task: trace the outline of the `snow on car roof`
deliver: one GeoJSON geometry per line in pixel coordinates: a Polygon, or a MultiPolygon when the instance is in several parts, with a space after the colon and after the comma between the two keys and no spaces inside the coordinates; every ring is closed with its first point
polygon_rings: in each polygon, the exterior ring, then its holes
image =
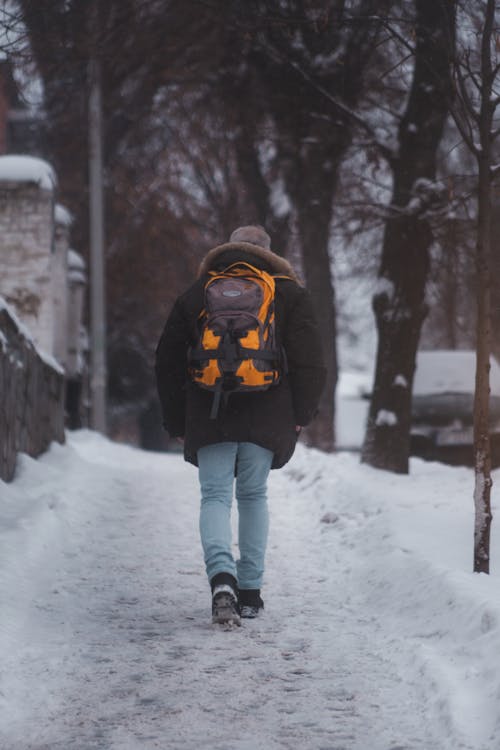
{"type": "MultiPolygon", "coordinates": [[[[475,385],[476,352],[468,350],[435,350],[431,351],[418,351],[417,356],[417,366],[414,380],[413,395],[417,396],[444,393],[473,393],[475,385]]],[[[500,364],[491,356],[490,385],[491,395],[500,396],[500,364]]]]}

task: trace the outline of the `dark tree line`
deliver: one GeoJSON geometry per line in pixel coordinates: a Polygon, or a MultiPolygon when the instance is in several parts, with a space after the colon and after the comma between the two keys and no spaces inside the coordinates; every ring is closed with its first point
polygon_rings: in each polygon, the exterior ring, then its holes
{"type": "MultiPolygon", "coordinates": [[[[402,473],[408,470],[411,395],[416,352],[427,310],[425,292],[433,259],[439,259],[440,294],[446,295],[448,340],[459,342],[456,267],[470,286],[471,222],[446,212],[462,193],[464,205],[474,199],[470,181],[454,177],[451,143],[461,138],[449,116],[454,96],[452,70],[456,62],[456,0],[383,0],[308,2],[301,0],[203,2],[157,1],[19,0],[33,55],[44,85],[48,154],[60,175],[61,197],[76,216],[75,242],[84,252],[87,244],[87,148],[86,129],[89,55],[98,54],[103,69],[108,253],[110,388],[115,401],[143,403],[152,395],[151,357],[165,314],[177,294],[190,282],[207,247],[225,240],[235,225],[250,222],[264,223],[273,237],[274,249],[296,261],[313,296],[325,343],[329,377],[318,419],[307,435],[311,444],[330,451],[334,445],[334,399],[338,368],[336,343],[337,315],[332,267],[338,238],[346,246],[366,235],[366,266],[373,266],[373,254],[379,255],[380,287],[373,301],[378,337],[375,384],[362,460],[402,473]],[[370,245],[370,226],[384,227],[381,247],[370,245]],[[382,175],[383,189],[375,184],[382,175]]],[[[478,19],[481,4],[472,3],[478,19]]]]}
{"type": "Polygon", "coordinates": [[[86,109],[88,58],[94,50],[102,63],[106,126],[105,141],[107,180],[108,252],[111,384],[119,384],[121,375],[113,372],[117,352],[135,349],[140,360],[157,333],[160,298],[137,289],[136,278],[164,289],[163,313],[193,270],[193,262],[212,242],[224,240],[233,226],[253,220],[266,225],[273,235],[276,250],[284,254],[296,251],[306,281],[312,293],[323,334],[329,377],[318,419],[309,436],[310,443],[331,451],[334,445],[334,395],[337,376],[336,317],[330,255],[330,227],[340,167],[353,138],[356,108],[368,82],[366,70],[377,55],[383,27],[380,14],[392,7],[390,2],[343,3],[260,2],[198,3],[162,2],[144,4],[136,1],[101,3],[20,0],[20,4],[44,87],[50,157],[61,176],[61,192],[78,219],[76,241],[86,247],[86,109]]]}

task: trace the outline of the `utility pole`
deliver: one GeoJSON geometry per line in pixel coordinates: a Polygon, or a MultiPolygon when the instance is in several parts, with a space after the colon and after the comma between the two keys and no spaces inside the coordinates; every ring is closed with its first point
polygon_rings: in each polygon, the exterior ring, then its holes
{"type": "Polygon", "coordinates": [[[107,368],[106,361],[106,304],[105,279],[104,234],[103,168],[102,147],[102,112],[100,66],[96,49],[97,33],[93,34],[93,51],[89,65],[89,203],[90,225],[90,295],[91,329],[91,375],[90,380],[91,402],[91,428],[104,434],[107,430],[106,409],[107,368]]]}

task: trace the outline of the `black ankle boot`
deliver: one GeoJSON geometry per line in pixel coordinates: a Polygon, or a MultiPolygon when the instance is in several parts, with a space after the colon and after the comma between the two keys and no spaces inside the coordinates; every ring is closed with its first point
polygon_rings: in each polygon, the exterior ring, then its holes
{"type": "Polygon", "coordinates": [[[260,595],[260,589],[244,589],[239,591],[239,599],[240,617],[248,619],[252,619],[259,616],[264,607],[264,603],[260,595]]]}
{"type": "Polygon", "coordinates": [[[212,623],[240,625],[240,618],[237,594],[237,583],[233,576],[227,573],[220,573],[213,577],[210,582],[212,591],[212,623]]]}
{"type": "Polygon", "coordinates": [[[217,574],[210,580],[210,584],[212,592],[213,592],[216,586],[225,585],[231,586],[236,596],[238,589],[237,582],[235,578],[232,574],[226,572],[222,572],[217,574]]]}

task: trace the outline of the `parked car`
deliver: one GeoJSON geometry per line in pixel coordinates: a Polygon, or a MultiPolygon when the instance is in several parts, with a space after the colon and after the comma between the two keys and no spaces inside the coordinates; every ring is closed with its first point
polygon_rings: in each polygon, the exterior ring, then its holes
{"type": "MultiPolygon", "coordinates": [[[[410,454],[429,460],[436,460],[455,465],[473,465],[473,412],[476,360],[475,351],[437,350],[433,351],[420,351],[417,356],[417,363],[413,391],[410,454]]],[[[496,467],[500,466],[500,365],[492,357],[490,375],[490,429],[492,465],[496,467]]]]}

